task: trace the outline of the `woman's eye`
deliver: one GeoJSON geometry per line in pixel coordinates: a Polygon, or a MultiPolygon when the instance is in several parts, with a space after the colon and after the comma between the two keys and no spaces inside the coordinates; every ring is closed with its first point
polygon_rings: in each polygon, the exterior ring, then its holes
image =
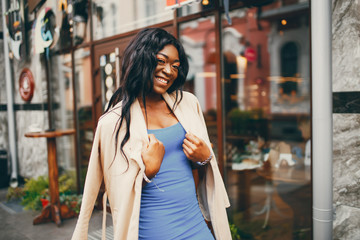
{"type": "Polygon", "coordinates": [[[158,59],[158,63],[161,64],[165,64],[165,61],[161,59],[158,59]]]}
{"type": "Polygon", "coordinates": [[[174,68],[178,70],[179,68],[179,66],[177,65],[173,65],[173,69],[174,68]]]}

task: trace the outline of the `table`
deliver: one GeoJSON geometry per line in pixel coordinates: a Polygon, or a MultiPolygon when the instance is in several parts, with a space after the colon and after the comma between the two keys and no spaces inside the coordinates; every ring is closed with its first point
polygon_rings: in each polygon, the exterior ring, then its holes
{"type": "Polygon", "coordinates": [[[34,225],[51,221],[55,222],[59,227],[61,223],[61,218],[68,218],[73,216],[68,211],[60,206],[59,196],[58,175],[58,170],[56,154],[56,137],[75,134],[75,129],[67,129],[65,130],[60,130],[37,132],[33,132],[25,133],[25,137],[32,138],[47,138],[48,163],[49,187],[50,198],[50,202],[42,211],[40,215],[36,216],[33,222],[34,225]]]}
{"type": "MultiPolygon", "coordinates": [[[[295,166],[297,167],[279,168],[272,168],[265,164],[263,167],[257,169],[256,172],[259,176],[263,177],[266,181],[266,185],[265,190],[267,197],[263,209],[257,212],[257,214],[261,214],[266,213],[265,221],[262,228],[265,228],[268,222],[270,212],[271,208],[272,208],[281,215],[282,215],[277,208],[272,198],[274,190],[273,181],[275,181],[287,184],[288,186],[292,185],[296,187],[297,185],[300,189],[302,186],[306,188],[309,186],[311,191],[311,173],[309,167],[303,167],[295,166]]],[[[293,209],[294,213],[294,227],[298,227],[303,225],[299,223],[300,216],[305,215],[298,206],[292,206],[295,205],[292,199],[288,200],[283,197],[281,198],[293,209]]],[[[304,205],[307,199],[311,201],[311,192],[309,196],[305,195],[304,205]]],[[[304,191],[304,194],[300,193],[300,195],[306,194],[304,191]]],[[[309,209],[311,212],[311,205],[309,209]]]]}

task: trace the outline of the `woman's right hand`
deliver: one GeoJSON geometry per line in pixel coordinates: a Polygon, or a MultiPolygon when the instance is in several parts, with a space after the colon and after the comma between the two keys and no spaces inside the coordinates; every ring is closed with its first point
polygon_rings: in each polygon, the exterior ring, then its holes
{"type": "Polygon", "coordinates": [[[141,155],[145,166],[145,175],[150,179],[152,179],[158,172],[160,168],[165,152],[165,148],[162,142],[161,142],[157,139],[156,138],[154,134],[149,134],[148,136],[149,140],[149,144],[144,146],[143,147],[141,155]]]}

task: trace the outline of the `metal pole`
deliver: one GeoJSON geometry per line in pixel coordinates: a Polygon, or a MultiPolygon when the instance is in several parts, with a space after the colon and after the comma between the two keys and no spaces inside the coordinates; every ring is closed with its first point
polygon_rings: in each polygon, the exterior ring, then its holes
{"type": "Polygon", "coordinates": [[[311,0],[311,20],[312,64],[312,149],[313,169],[312,173],[313,185],[313,239],[320,240],[325,240],[332,239],[333,225],[333,194],[332,177],[333,173],[332,162],[332,153],[333,149],[332,142],[333,138],[332,117],[332,27],[332,14],[331,7],[332,1],[326,0],[311,0]]]}
{"type": "Polygon", "coordinates": [[[13,80],[12,72],[10,64],[9,55],[9,50],[7,38],[8,33],[6,23],[6,19],[5,12],[7,8],[6,1],[2,1],[2,10],[3,12],[2,16],[4,36],[4,51],[5,71],[6,81],[7,103],[8,127],[9,143],[9,147],[10,151],[9,156],[11,160],[12,164],[12,169],[10,183],[10,187],[17,187],[18,183],[17,163],[16,136],[15,125],[15,116],[13,107],[14,103],[13,96],[13,83],[12,78],[13,80]]]}

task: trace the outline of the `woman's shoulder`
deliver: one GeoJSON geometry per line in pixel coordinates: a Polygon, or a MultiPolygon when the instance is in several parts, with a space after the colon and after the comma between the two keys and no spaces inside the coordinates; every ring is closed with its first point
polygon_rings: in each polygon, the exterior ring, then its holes
{"type": "Polygon", "coordinates": [[[122,105],[121,102],[120,102],[110,109],[101,116],[98,121],[98,126],[106,126],[113,125],[117,124],[117,120],[120,118],[121,114],[122,105]]]}
{"type": "Polygon", "coordinates": [[[183,102],[183,104],[194,106],[197,106],[198,104],[198,100],[196,96],[192,93],[185,91],[183,91],[183,98],[181,102],[183,102]]]}
{"type": "Polygon", "coordinates": [[[193,93],[186,91],[182,91],[183,93],[183,97],[184,99],[188,99],[192,100],[197,99],[195,95],[193,93]]]}

